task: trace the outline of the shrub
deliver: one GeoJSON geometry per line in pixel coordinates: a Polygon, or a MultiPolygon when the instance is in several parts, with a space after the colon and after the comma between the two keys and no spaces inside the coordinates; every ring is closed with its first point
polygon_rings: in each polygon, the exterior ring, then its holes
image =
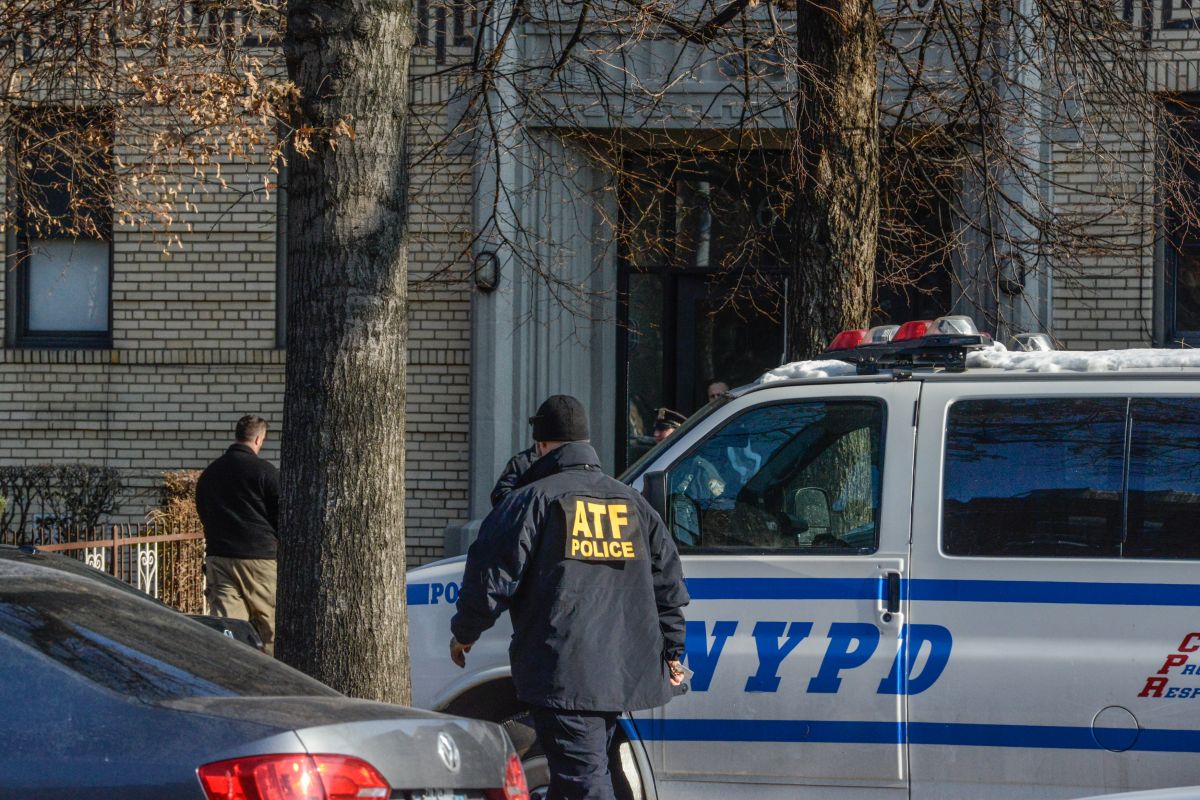
{"type": "MultiPolygon", "coordinates": [[[[203,582],[204,539],[182,541],[163,549],[159,565],[160,575],[160,587],[159,596],[162,601],[186,613],[204,613],[203,582]]],[[[147,522],[153,534],[200,533],[202,529],[195,505],[195,488],[200,472],[195,470],[164,471],[159,500],[160,505],[148,513],[147,522]]]]}
{"type": "Polygon", "coordinates": [[[117,512],[126,487],[124,478],[118,469],[106,466],[73,463],[69,464],[47,464],[0,467],[0,495],[8,499],[0,508],[0,531],[22,538],[32,533],[36,527],[73,528],[94,528],[107,516],[117,512]]]}

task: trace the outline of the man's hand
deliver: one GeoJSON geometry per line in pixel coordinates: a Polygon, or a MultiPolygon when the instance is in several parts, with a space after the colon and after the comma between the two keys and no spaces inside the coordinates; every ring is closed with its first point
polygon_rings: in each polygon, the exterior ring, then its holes
{"type": "Polygon", "coordinates": [[[671,660],[667,662],[670,675],[670,682],[672,686],[678,686],[682,684],[685,674],[684,668],[680,660],[671,660]]]}
{"type": "Polygon", "coordinates": [[[459,642],[453,636],[450,641],[450,660],[461,668],[465,668],[466,660],[464,655],[471,650],[472,644],[463,644],[459,642]]]}

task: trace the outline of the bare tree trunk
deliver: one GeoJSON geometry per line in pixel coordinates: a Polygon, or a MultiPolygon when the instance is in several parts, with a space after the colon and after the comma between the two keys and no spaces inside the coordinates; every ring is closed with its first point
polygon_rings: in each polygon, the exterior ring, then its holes
{"type": "Polygon", "coordinates": [[[277,653],[284,661],[352,696],[408,703],[410,695],[405,608],[404,469],[407,279],[407,207],[404,141],[413,19],[409,0],[290,0],[285,44],[289,73],[300,89],[301,123],[329,131],[345,120],[353,132],[330,143],[326,137],[315,135],[311,155],[294,157],[289,176],[287,365],[277,653]]]}
{"type": "Polygon", "coordinates": [[[821,351],[835,332],[867,324],[873,302],[876,242],[879,214],[879,115],[876,59],[880,28],[872,0],[801,0],[798,5],[799,110],[797,127],[800,156],[797,205],[799,251],[797,255],[789,313],[789,356],[807,357],[821,351]]]}

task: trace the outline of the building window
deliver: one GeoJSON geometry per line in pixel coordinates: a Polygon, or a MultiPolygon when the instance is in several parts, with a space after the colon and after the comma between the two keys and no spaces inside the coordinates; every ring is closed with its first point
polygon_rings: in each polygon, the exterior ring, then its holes
{"type": "Polygon", "coordinates": [[[112,181],[112,117],[102,112],[40,109],[11,117],[13,151],[7,178],[15,225],[8,242],[8,342],[20,347],[111,347],[112,181]]]}

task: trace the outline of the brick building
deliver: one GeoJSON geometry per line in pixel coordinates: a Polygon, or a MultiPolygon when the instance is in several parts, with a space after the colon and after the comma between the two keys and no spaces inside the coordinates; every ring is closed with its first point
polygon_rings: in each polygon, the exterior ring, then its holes
{"type": "MultiPolygon", "coordinates": [[[[621,212],[602,191],[609,177],[560,140],[546,136],[533,154],[512,159],[513,141],[481,156],[470,144],[444,148],[415,167],[411,225],[407,497],[409,559],[419,564],[460,548],[485,512],[490,484],[508,456],[528,444],[526,419],[546,393],[573,392],[590,407],[595,441],[606,465],[619,469],[646,448],[652,409],[663,404],[688,412],[700,404],[709,377],[739,384],[785,357],[781,324],[767,315],[725,314],[711,295],[703,264],[641,263],[615,245],[609,225],[621,212]],[[514,218],[540,236],[529,244],[578,295],[575,303],[563,303],[548,283],[522,268],[513,241],[482,224],[480,187],[496,185],[512,191],[514,218]],[[470,278],[477,270],[499,272],[495,290],[480,291],[470,278]]],[[[281,335],[280,194],[261,192],[268,165],[229,164],[226,189],[197,193],[172,231],[179,244],[167,247],[160,234],[114,224],[109,237],[86,250],[88,274],[11,269],[0,285],[5,347],[0,348],[0,464],[84,461],[127,469],[137,492],[122,509],[133,520],[152,504],[159,471],[203,466],[229,443],[233,421],[243,413],[260,413],[276,425],[263,454],[278,462],[285,352],[281,335]]],[[[1200,252],[1200,239],[1169,242],[1144,234],[1155,222],[1105,213],[1097,223],[1114,235],[1141,236],[1131,254],[1080,259],[1083,267],[1067,275],[1048,270],[1028,277],[1020,305],[1066,346],[1085,349],[1169,344],[1200,335],[1200,283],[1196,263],[1169,253],[1200,252]]],[[[451,79],[434,76],[446,61],[465,56],[462,19],[419,3],[426,20],[414,65],[416,110],[412,150],[418,153],[445,134],[453,111],[451,79]]],[[[1200,48],[1190,27],[1165,17],[1169,4],[1154,9],[1152,33],[1162,52],[1152,71],[1152,90],[1181,96],[1200,91],[1200,48]]],[[[1069,141],[1049,141],[1057,207],[1082,213],[1097,202],[1096,184],[1122,181],[1110,165],[1090,164],[1069,141]]],[[[675,184],[677,206],[688,193],[735,192],[716,162],[675,184]]],[[[679,104],[714,109],[722,78],[714,73],[677,88],[679,104]]],[[[977,314],[970,291],[953,289],[932,309],[977,314]]],[[[957,287],[971,287],[976,260],[966,251],[953,261],[957,287]]],[[[1129,163],[1154,157],[1153,142],[1131,141],[1129,163]]],[[[29,246],[10,231],[6,245],[10,264],[29,246]]]]}
{"type": "MultiPolygon", "coordinates": [[[[287,193],[261,191],[265,181],[275,182],[267,164],[225,163],[222,170],[227,186],[194,191],[188,207],[168,229],[145,230],[113,222],[108,242],[76,242],[69,269],[53,259],[54,242],[28,242],[8,231],[9,268],[0,284],[0,313],[6,340],[0,351],[0,464],[81,461],[125,469],[132,485],[119,517],[136,522],[156,503],[161,471],[204,467],[231,442],[234,422],[244,413],[260,413],[274,426],[262,455],[279,464],[285,360],[280,286],[283,279],[281,208],[287,193]],[[12,268],[37,246],[45,255],[12,268]]],[[[466,518],[471,287],[459,279],[470,229],[469,154],[439,158],[416,170],[411,241],[411,335],[408,354],[408,556],[417,564],[442,555],[445,525],[466,518]]],[[[436,135],[448,90],[446,81],[418,81],[414,101],[423,121],[414,127],[414,148],[436,135]]],[[[413,69],[435,71],[435,47],[420,48],[413,69]]],[[[117,131],[112,147],[117,157],[135,155],[117,131]]]]}

